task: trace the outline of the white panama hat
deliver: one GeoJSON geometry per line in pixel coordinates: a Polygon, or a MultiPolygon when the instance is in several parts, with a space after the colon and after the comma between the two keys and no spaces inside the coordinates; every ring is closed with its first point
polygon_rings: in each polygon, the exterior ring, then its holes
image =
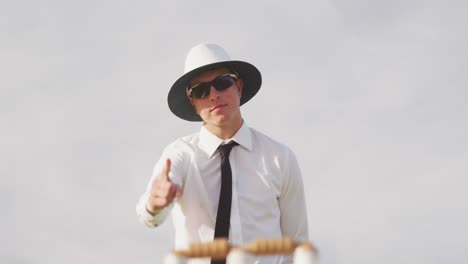
{"type": "Polygon", "coordinates": [[[241,106],[251,99],[259,90],[262,82],[261,74],[257,68],[251,64],[243,61],[232,60],[224,49],[218,45],[214,44],[201,44],[192,48],[186,57],[184,75],[177,80],[172,86],[168,95],[168,104],[171,112],[180,118],[190,121],[203,121],[195,111],[189,100],[186,91],[188,85],[191,79],[204,72],[219,68],[226,67],[236,72],[243,81],[244,85],[240,102],[241,106]]]}

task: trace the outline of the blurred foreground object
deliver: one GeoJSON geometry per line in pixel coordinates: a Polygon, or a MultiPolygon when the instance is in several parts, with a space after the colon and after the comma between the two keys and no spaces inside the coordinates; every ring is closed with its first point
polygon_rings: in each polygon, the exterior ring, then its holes
{"type": "Polygon", "coordinates": [[[244,246],[231,246],[226,239],[216,239],[212,242],[206,243],[195,243],[190,245],[188,250],[176,250],[167,255],[163,264],[186,264],[190,258],[211,258],[215,260],[226,259],[229,264],[241,264],[250,263],[249,258],[254,255],[293,255],[293,264],[314,264],[318,263],[317,256],[317,249],[309,242],[298,242],[294,241],[289,238],[285,238],[281,239],[262,239],[256,240],[244,246]]]}

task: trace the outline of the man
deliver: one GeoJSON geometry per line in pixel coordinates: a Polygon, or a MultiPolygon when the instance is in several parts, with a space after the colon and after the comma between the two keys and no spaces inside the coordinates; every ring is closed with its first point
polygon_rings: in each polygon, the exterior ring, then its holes
{"type": "MultiPolygon", "coordinates": [[[[290,149],[254,129],[248,127],[240,112],[240,106],[250,100],[258,91],[261,85],[261,75],[256,67],[246,62],[231,60],[225,50],[215,44],[202,44],[192,48],[186,57],[185,74],[176,81],[171,88],[168,97],[169,108],[176,116],[189,121],[203,121],[203,125],[198,133],[183,137],[168,145],[156,165],[151,179],[137,206],[137,213],[141,222],[150,227],[154,227],[162,223],[171,209],[175,230],[175,241],[177,249],[187,248],[191,242],[210,242],[216,237],[227,237],[232,245],[243,245],[256,239],[289,237],[300,242],[308,239],[307,215],[301,173],[294,154],[290,149]]],[[[292,259],[274,256],[259,258],[260,263],[289,263],[292,259]]]]}

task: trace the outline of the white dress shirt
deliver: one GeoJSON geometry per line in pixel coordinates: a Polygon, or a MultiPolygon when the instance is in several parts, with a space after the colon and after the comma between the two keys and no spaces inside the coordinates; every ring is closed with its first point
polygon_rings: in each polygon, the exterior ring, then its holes
{"type": "MultiPolygon", "coordinates": [[[[245,123],[231,139],[223,141],[203,127],[199,132],[179,139],[167,146],[156,165],[151,179],[146,190],[137,205],[137,214],[141,222],[150,227],[154,227],[162,223],[171,209],[173,222],[175,227],[175,249],[186,249],[193,242],[209,242],[213,240],[221,181],[221,164],[218,146],[231,140],[235,141],[240,145],[233,148],[229,157],[232,173],[232,200],[229,239],[231,245],[243,245],[256,239],[289,237],[299,241],[308,240],[307,214],[301,173],[294,154],[288,147],[249,127],[245,123]],[[168,157],[172,163],[169,177],[173,183],[179,184],[182,188],[182,196],[177,200],[154,216],[148,213],[145,208],[152,182],[160,173],[168,157]]],[[[290,263],[291,259],[275,256],[256,259],[253,263],[290,263]]],[[[210,263],[205,259],[199,263],[210,263]]]]}

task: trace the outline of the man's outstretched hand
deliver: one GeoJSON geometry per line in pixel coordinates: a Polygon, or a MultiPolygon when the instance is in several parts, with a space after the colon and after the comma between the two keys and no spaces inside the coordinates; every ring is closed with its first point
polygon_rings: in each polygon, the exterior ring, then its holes
{"type": "Polygon", "coordinates": [[[148,200],[146,209],[150,214],[155,215],[156,213],[172,203],[173,200],[181,195],[181,188],[176,184],[171,182],[169,175],[171,164],[170,159],[167,159],[163,168],[161,172],[153,182],[148,200]]]}

